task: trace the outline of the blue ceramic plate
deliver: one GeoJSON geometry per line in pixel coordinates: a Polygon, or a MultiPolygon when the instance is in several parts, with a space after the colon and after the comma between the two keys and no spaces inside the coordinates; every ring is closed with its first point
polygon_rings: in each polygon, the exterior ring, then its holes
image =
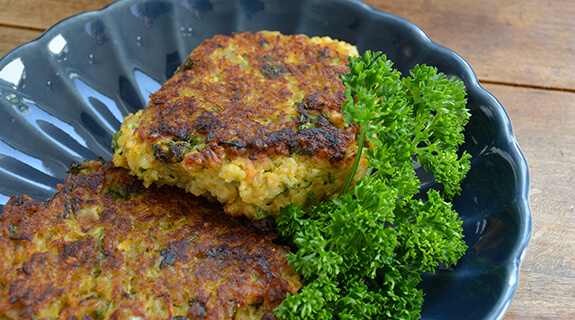
{"type": "Polygon", "coordinates": [[[99,158],[110,159],[112,134],[120,127],[123,116],[146,106],[149,94],[159,88],[194,47],[213,35],[250,30],[277,30],[287,34],[327,35],[357,45],[360,50],[383,51],[402,73],[421,63],[435,66],[445,73],[462,79],[467,87],[471,120],[466,129],[466,141],[463,147],[473,156],[471,169],[463,184],[463,192],[453,203],[464,222],[464,232],[469,250],[454,270],[425,275],[422,287],[426,295],[422,313],[423,319],[500,319],[508,308],[517,286],[519,267],[530,237],[531,221],[528,200],[529,179],[527,166],[513,135],[508,115],[498,101],[480,86],[470,66],[455,53],[430,41],[420,29],[402,18],[375,10],[359,1],[349,0],[284,0],[121,0],[102,10],[74,16],[54,26],[38,39],[13,51],[0,60],[0,205],[5,204],[11,195],[27,194],[40,202],[52,197],[72,162],[99,158]]]}

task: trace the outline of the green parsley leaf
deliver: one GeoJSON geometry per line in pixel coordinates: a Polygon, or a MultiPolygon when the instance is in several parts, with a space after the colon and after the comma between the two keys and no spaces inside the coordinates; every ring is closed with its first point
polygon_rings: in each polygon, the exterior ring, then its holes
{"type": "Polygon", "coordinates": [[[463,240],[461,220],[448,201],[461,191],[460,183],[469,169],[470,155],[458,151],[464,139],[463,130],[470,116],[466,108],[465,87],[461,81],[448,77],[432,67],[418,65],[404,78],[384,55],[367,51],[362,57],[349,57],[350,73],[340,76],[346,88],[346,101],[341,108],[348,122],[355,122],[360,129],[357,160],[364,151],[370,167],[366,176],[358,180],[352,188],[353,171],[340,196],[331,201],[319,203],[305,212],[301,206],[289,205],[282,209],[276,220],[278,233],[298,249],[288,254],[288,262],[301,277],[304,286],[297,295],[289,295],[274,314],[281,319],[419,319],[424,292],[417,288],[423,272],[434,272],[440,263],[454,265],[467,249],[463,240]],[[415,171],[416,162],[434,175],[434,179],[443,186],[442,191],[430,189],[422,200],[416,197],[420,192],[420,181],[415,171]]]}

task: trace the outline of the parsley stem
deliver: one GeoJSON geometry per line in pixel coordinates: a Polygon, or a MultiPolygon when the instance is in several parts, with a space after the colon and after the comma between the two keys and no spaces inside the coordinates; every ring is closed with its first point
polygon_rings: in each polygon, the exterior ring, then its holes
{"type": "Polygon", "coordinates": [[[352,169],[348,177],[343,189],[341,193],[341,195],[343,195],[347,193],[350,187],[358,167],[362,154],[363,150],[364,142],[366,138],[366,130],[361,130],[361,133],[360,138],[358,142],[358,149],[353,165],[352,169]]]}

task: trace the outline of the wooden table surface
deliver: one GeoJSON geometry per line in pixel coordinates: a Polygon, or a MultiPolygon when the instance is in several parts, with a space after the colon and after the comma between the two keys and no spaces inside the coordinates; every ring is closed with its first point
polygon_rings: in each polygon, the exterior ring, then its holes
{"type": "MultiPolygon", "coordinates": [[[[533,219],[533,233],[529,249],[522,265],[518,291],[504,319],[575,319],[575,171],[575,2],[571,0],[402,0],[363,0],[374,7],[403,17],[417,24],[433,41],[452,49],[469,62],[483,86],[500,100],[510,116],[518,142],[528,161],[531,175],[531,203],[533,219]]],[[[77,13],[102,8],[113,0],[0,0],[0,57],[21,44],[35,39],[46,29],[60,20],[77,13]]]]}

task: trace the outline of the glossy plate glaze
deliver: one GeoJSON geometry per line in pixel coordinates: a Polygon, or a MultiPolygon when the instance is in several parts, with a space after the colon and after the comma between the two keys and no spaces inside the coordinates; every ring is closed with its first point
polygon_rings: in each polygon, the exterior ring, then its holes
{"type": "Polygon", "coordinates": [[[402,18],[375,10],[359,1],[349,0],[232,0],[121,0],[99,11],[77,15],[54,26],[38,39],[13,51],[0,60],[0,205],[4,205],[11,195],[26,194],[41,202],[52,196],[72,162],[99,158],[110,159],[112,134],[119,128],[124,116],[146,106],[149,94],[159,88],[194,47],[213,35],[244,31],[277,30],[287,34],[327,35],[357,45],[360,50],[383,51],[402,73],[421,63],[435,66],[445,73],[462,79],[467,87],[471,120],[466,129],[466,141],[463,148],[473,156],[471,169],[463,184],[463,193],[453,201],[464,222],[464,232],[469,250],[454,270],[425,275],[422,287],[426,294],[422,315],[423,319],[501,319],[508,307],[517,287],[519,267],[530,237],[531,221],[528,199],[529,179],[527,164],[515,140],[507,114],[498,101],[480,86],[470,66],[457,54],[432,42],[419,28],[402,18]]]}

